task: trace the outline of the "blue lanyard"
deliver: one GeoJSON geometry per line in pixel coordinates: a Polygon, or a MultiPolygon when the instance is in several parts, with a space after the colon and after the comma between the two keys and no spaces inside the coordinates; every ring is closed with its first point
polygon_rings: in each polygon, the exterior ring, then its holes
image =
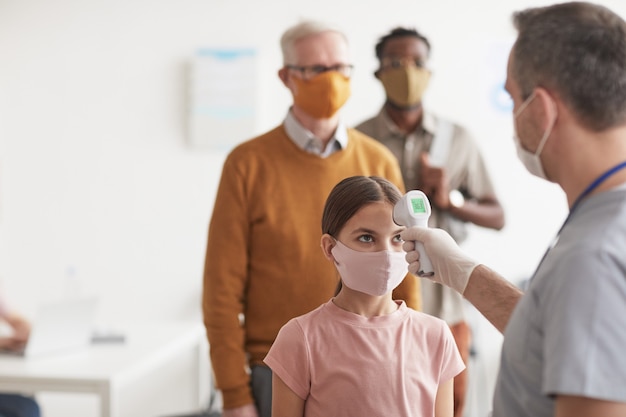
{"type": "Polygon", "coordinates": [[[622,169],[626,168],[626,161],[624,161],[606,171],[594,180],[577,198],[571,207],[568,215],[551,244],[546,251],[540,261],[531,278],[531,280],[533,279],[549,252],[556,244],[562,231],[576,209],[583,199],[585,198],[601,184],[610,177],[622,169]]]}
{"type": "Polygon", "coordinates": [[[583,199],[586,197],[603,182],[610,177],[622,169],[626,168],[626,161],[625,161],[611,168],[597,178],[580,194],[571,207],[570,212],[564,224],[561,228],[563,227],[571,215],[583,199]]]}

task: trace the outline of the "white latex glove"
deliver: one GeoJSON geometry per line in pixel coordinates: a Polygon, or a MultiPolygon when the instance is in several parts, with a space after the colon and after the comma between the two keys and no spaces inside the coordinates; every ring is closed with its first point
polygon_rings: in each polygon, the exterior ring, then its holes
{"type": "Polygon", "coordinates": [[[434,274],[430,279],[449,287],[463,295],[470,276],[475,267],[480,265],[463,252],[451,236],[442,229],[418,227],[410,227],[401,232],[401,238],[405,241],[402,248],[407,252],[406,259],[409,264],[409,271],[415,275],[419,269],[419,253],[415,248],[415,241],[421,241],[424,245],[425,251],[433,266],[434,274]]]}

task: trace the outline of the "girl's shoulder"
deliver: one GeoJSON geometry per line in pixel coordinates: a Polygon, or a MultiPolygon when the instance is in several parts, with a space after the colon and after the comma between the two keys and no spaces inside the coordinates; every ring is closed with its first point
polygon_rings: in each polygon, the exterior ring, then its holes
{"type": "Polygon", "coordinates": [[[412,323],[418,327],[423,329],[441,332],[449,328],[446,322],[440,318],[428,314],[423,312],[412,309],[407,307],[408,313],[407,313],[410,318],[412,323]]]}

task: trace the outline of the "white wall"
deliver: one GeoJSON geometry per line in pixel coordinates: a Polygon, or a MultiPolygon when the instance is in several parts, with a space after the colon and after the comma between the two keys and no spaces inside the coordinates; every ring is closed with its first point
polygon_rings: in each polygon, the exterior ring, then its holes
{"type": "MultiPolygon", "coordinates": [[[[281,122],[291,98],[276,76],[281,60],[278,42],[281,32],[302,17],[322,18],[341,25],[350,37],[356,67],[352,97],[342,112],[351,125],[379,111],[384,92],[372,75],[376,65],[373,48],[377,38],[396,25],[414,25],[432,40],[434,77],[425,101],[430,108],[467,125],[479,140],[494,176],[507,216],[507,227],[500,233],[476,230],[466,248],[514,281],[529,275],[566,214],[565,199],[556,187],[532,178],[515,158],[510,111],[493,106],[491,91],[504,81],[506,55],[514,36],[509,14],[514,10],[550,2],[478,0],[472,2],[407,0],[320,0],[316,1],[270,0],[262,2],[239,0],[0,0],[0,290],[27,314],[32,314],[39,300],[73,291],[101,293],[100,322],[107,323],[134,320],[200,319],[200,294],[206,231],[225,152],[192,149],[185,143],[187,65],[197,47],[256,47],[259,60],[257,134],[281,122]]],[[[601,2],[626,16],[626,3],[621,0],[601,2]]]]}

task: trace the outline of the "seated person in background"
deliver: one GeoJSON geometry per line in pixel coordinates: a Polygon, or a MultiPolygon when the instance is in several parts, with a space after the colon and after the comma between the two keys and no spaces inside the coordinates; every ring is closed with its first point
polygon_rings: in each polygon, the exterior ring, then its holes
{"type": "MultiPolygon", "coordinates": [[[[24,318],[8,309],[1,297],[0,300],[0,322],[8,325],[12,332],[7,335],[0,335],[0,350],[20,350],[26,343],[30,334],[30,323],[24,318]]],[[[38,404],[33,398],[11,393],[0,393],[0,417],[40,417],[40,410],[38,404]]]]}
{"type": "Polygon", "coordinates": [[[408,308],[404,301],[392,299],[392,291],[405,277],[408,270],[399,233],[405,228],[395,224],[392,218],[394,204],[402,198],[398,188],[385,179],[374,176],[354,176],[341,180],[330,193],[323,212],[321,245],[324,256],[334,264],[340,276],[340,286],[336,295],[313,311],[293,319],[283,326],[264,361],[273,371],[272,417],[299,416],[390,416],[451,417],[453,413],[453,378],[465,368],[450,329],[443,320],[408,308]]]}

